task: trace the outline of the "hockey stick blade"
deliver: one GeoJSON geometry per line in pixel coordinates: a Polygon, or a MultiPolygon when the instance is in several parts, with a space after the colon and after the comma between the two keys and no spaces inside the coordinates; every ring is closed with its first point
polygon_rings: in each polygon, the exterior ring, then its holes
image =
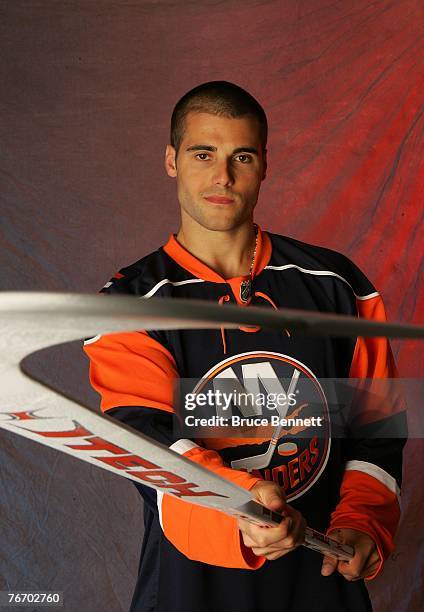
{"type": "MultiPolygon", "coordinates": [[[[0,427],[9,431],[45,445],[118,475],[192,503],[214,508],[232,516],[244,518],[252,523],[265,527],[276,526],[283,517],[274,513],[270,514],[254,500],[248,491],[230,482],[151,439],[106,415],[94,412],[54,392],[49,394],[48,401],[43,402],[44,406],[25,410],[21,406],[13,411],[0,408],[0,427]]],[[[347,560],[353,556],[353,549],[307,527],[304,545],[317,551],[347,560]]]]}

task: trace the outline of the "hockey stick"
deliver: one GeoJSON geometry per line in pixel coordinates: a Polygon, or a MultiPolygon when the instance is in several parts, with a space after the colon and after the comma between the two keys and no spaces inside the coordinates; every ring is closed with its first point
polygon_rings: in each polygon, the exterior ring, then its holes
{"type": "MultiPolygon", "coordinates": [[[[246,491],[204,469],[125,426],[83,407],[25,376],[20,369],[21,360],[38,349],[96,334],[141,329],[218,328],[237,328],[242,324],[259,324],[269,329],[299,329],[304,333],[342,335],[387,335],[393,337],[424,337],[424,328],[410,325],[376,323],[345,317],[300,311],[269,312],[262,308],[225,307],[193,300],[141,300],[131,296],[90,296],[70,294],[26,293],[2,293],[0,297],[0,383],[2,387],[2,405],[0,409],[0,427],[11,431],[157,489],[240,516],[244,516],[261,524],[275,524],[246,491]]],[[[351,556],[352,549],[308,528],[305,545],[344,558],[351,556]]]]}

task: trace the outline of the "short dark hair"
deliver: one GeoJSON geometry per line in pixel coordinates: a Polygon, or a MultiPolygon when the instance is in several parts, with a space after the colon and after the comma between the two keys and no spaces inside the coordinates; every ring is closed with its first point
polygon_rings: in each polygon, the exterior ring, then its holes
{"type": "Polygon", "coordinates": [[[240,87],[230,82],[224,81],[211,81],[197,86],[186,93],[177,103],[172,113],[171,122],[170,141],[177,153],[183,138],[185,126],[185,118],[189,112],[203,112],[231,118],[238,118],[249,116],[256,118],[259,124],[261,140],[264,151],[266,147],[268,128],[266,115],[262,107],[252,95],[240,87]]]}

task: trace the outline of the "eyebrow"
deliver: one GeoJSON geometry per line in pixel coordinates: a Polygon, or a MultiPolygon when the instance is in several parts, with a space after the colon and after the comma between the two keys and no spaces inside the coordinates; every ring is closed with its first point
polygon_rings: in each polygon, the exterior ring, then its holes
{"type": "MultiPolygon", "coordinates": [[[[197,151],[201,150],[205,151],[216,152],[218,148],[210,145],[196,144],[187,148],[186,151],[197,151]]],[[[250,153],[258,155],[258,150],[254,147],[247,146],[245,147],[239,147],[233,150],[232,154],[243,153],[250,153]]]]}

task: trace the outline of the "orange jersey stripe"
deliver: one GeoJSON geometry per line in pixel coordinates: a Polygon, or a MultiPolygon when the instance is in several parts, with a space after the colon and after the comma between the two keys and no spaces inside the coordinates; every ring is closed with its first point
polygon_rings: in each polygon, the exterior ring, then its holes
{"type": "MultiPolygon", "coordinates": [[[[350,370],[350,378],[359,379],[367,379],[362,383],[358,382],[359,400],[352,405],[351,417],[352,421],[357,419],[357,423],[362,425],[382,419],[405,410],[405,402],[402,395],[401,386],[390,345],[388,339],[383,337],[358,337],[355,347],[350,370]]],[[[357,300],[358,315],[364,318],[383,322],[387,320],[382,298],[378,296],[365,300],[357,300]]]]}
{"type": "Polygon", "coordinates": [[[143,331],[132,332],[104,335],[94,342],[84,345],[84,350],[90,360],[90,380],[91,384],[101,397],[100,407],[103,412],[110,408],[122,406],[141,406],[157,408],[170,412],[174,412],[173,403],[173,387],[174,381],[178,376],[174,359],[167,349],[143,331]]]}
{"type": "MultiPolygon", "coordinates": [[[[264,564],[266,558],[257,556],[243,544],[238,528],[236,519],[213,509],[190,504],[177,498],[164,494],[162,501],[162,526],[166,536],[178,550],[190,559],[222,567],[245,569],[257,569],[264,564]]],[[[184,456],[242,487],[249,490],[260,480],[246,472],[235,470],[225,466],[221,457],[214,451],[196,447],[185,452],[184,456]]]]}
{"type": "Polygon", "coordinates": [[[339,528],[352,528],[367,534],[375,541],[381,562],[375,573],[366,580],[371,580],[379,574],[385,561],[394,549],[393,541],[400,516],[400,509],[396,493],[390,489],[378,479],[362,471],[348,470],[344,473],[341,489],[341,501],[331,516],[330,526],[327,533],[339,528]]]}

